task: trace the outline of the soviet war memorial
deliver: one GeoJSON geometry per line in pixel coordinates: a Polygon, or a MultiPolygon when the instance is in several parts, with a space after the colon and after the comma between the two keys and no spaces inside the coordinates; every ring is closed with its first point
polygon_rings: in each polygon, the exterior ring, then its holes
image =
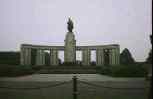
{"type": "Polygon", "coordinates": [[[82,52],[82,65],[87,66],[89,66],[91,61],[90,60],[91,55],[91,50],[95,50],[96,52],[96,64],[97,66],[106,65],[119,65],[120,63],[120,49],[118,44],[106,45],[102,45],[84,46],[76,46],[76,41],[75,36],[72,30],[73,30],[73,23],[71,19],[69,18],[68,24],[67,29],[68,27],[68,31],[67,33],[64,42],[65,40],[65,45],[63,46],[48,46],[38,45],[22,44],[21,47],[21,58],[20,56],[21,65],[32,65],[31,63],[32,59],[32,54],[30,53],[34,52],[34,51],[31,50],[35,50],[35,59],[35,63],[34,61],[33,65],[47,65],[45,63],[45,55],[44,50],[48,50],[50,52],[50,56],[49,61],[50,59],[50,64],[48,65],[58,66],[59,64],[58,55],[58,51],[60,50],[64,50],[64,63],[68,63],[67,64],[71,63],[75,64],[76,62],[76,52],[77,50],[81,50],[82,52]]]}
{"type": "Polygon", "coordinates": [[[152,99],[152,43],[151,13],[151,0],[138,0],[134,1],[128,0],[121,1],[105,0],[79,0],[75,1],[67,0],[62,1],[58,0],[12,0],[0,0],[0,76],[0,99],[137,99],[152,99]]]}

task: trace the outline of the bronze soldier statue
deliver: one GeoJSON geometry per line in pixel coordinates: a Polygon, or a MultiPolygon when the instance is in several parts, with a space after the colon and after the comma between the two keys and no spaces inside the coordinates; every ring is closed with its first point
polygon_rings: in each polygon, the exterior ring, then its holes
{"type": "Polygon", "coordinates": [[[67,28],[69,32],[72,32],[73,28],[73,23],[71,19],[69,17],[67,24],[68,24],[67,28]]]}

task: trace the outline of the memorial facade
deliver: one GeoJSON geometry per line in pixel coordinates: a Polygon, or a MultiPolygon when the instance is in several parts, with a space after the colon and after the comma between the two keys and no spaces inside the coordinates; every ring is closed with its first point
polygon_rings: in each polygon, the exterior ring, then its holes
{"type": "Polygon", "coordinates": [[[54,66],[58,66],[59,64],[58,52],[60,51],[64,51],[64,62],[69,63],[75,63],[76,61],[76,51],[82,51],[82,65],[87,66],[89,66],[91,62],[91,51],[96,51],[96,64],[97,66],[108,65],[116,65],[120,64],[120,47],[118,44],[106,45],[102,45],[84,46],[76,46],[76,43],[75,36],[72,30],[73,28],[73,23],[71,19],[70,18],[67,24],[68,24],[68,31],[65,38],[65,45],[63,46],[47,46],[37,45],[25,44],[21,44],[20,59],[21,65],[46,65],[45,62],[45,50],[48,50],[50,55],[49,54],[50,60],[49,65],[54,66]],[[32,56],[36,57],[34,58],[35,62],[32,62],[32,56]],[[35,50],[36,54],[32,55],[33,50],[34,52],[35,50]]]}

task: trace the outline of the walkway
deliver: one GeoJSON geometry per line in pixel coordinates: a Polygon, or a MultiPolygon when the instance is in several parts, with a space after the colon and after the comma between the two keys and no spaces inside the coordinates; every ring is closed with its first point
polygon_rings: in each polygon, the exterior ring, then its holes
{"type": "Polygon", "coordinates": [[[32,75],[25,76],[19,77],[5,77],[0,79],[0,81],[27,81],[25,82],[29,81],[33,81],[31,82],[35,81],[44,82],[50,81],[48,82],[53,81],[67,81],[71,80],[73,76],[77,76],[80,80],[95,81],[114,81],[112,82],[116,81],[114,82],[118,81],[116,82],[122,81],[120,82],[125,81],[143,81],[146,79],[144,78],[115,78],[107,76],[96,74],[34,74],[32,75]]]}

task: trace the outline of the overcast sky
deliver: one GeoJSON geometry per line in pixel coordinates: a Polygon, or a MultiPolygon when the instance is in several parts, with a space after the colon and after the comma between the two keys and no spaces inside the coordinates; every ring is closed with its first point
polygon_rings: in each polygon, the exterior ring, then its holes
{"type": "Polygon", "coordinates": [[[148,55],[149,49],[150,51],[151,45],[149,39],[149,35],[152,34],[151,21],[151,0],[0,0],[0,51],[16,51],[20,50],[19,48],[21,43],[48,45],[63,45],[65,37],[67,30],[67,21],[69,16],[71,16],[74,23],[74,32],[76,36],[77,45],[96,45],[115,44],[119,44],[121,48],[121,52],[124,48],[128,48],[131,52],[134,58],[138,61],[144,61],[148,55]]]}

